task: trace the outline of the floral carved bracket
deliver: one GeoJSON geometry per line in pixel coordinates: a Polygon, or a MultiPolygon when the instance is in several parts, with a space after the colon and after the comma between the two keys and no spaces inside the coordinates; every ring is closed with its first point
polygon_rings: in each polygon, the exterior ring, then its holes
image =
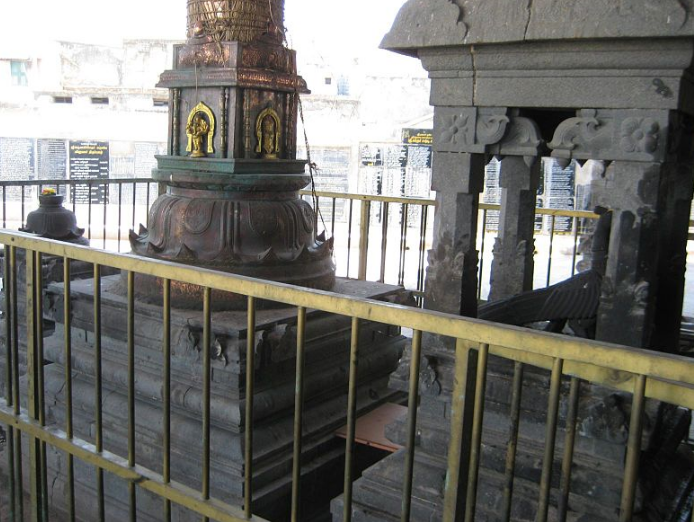
{"type": "Polygon", "coordinates": [[[657,162],[665,160],[668,148],[669,115],[667,111],[625,110],[606,110],[584,109],[577,111],[577,116],[564,120],[555,131],[553,139],[548,145],[552,152],[552,156],[557,158],[585,160],[590,159],[629,161],[657,162]]]}

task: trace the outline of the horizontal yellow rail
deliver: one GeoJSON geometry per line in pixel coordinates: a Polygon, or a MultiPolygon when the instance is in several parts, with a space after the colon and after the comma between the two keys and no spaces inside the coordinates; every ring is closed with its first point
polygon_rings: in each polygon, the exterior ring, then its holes
{"type": "Polygon", "coordinates": [[[408,328],[492,346],[492,351],[514,359],[547,367],[547,358],[563,358],[567,363],[567,373],[601,384],[616,387],[631,377],[622,373],[643,375],[660,380],[662,384],[650,386],[651,397],[662,396],[662,390],[678,383],[677,387],[682,395],[676,403],[694,405],[694,361],[680,356],[552,334],[441,313],[367,299],[356,298],[325,291],[303,288],[285,284],[260,280],[126,254],[117,254],[34,237],[23,233],[0,231],[0,243],[17,247],[168,279],[193,282],[201,286],[287,304],[408,328]]]}
{"type": "MultiPolygon", "coordinates": [[[[351,200],[394,203],[425,206],[435,206],[437,202],[433,199],[412,197],[399,197],[376,195],[322,191],[312,192],[308,190],[302,190],[300,195],[309,196],[314,195],[320,198],[351,200]]],[[[598,215],[589,211],[583,211],[556,209],[536,208],[536,215],[545,215],[561,217],[573,217],[589,219],[598,219],[598,215]]],[[[496,204],[479,203],[480,210],[499,211],[501,206],[496,204]]]]}
{"type": "Polygon", "coordinates": [[[198,491],[176,482],[164,483],[159,475],[139,466],[129,466],[127,459],[106,451],[98,452],[94,446],[82,440],[68,438],[64,431],[41,425],[26,415],[15,415],[4,399],[0,399],[0,422],[20,430],[24,433],[56,448],[71,454],[81,461],[98,467],[116,476],[164,498],[193,510],[198,513],[220,522],[266,522],[265,519],[255,516],[247,518],[242,510],[212,499],[204,500],[198,491]]]}

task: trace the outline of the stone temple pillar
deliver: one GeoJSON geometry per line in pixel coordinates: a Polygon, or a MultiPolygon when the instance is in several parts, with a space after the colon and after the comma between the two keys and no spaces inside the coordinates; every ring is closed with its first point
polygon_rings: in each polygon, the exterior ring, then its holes
{"type": "MultiPolygon", "coordinates": [[[[688,218],[694,180],[691,131],[694,112],[691,66],[694,61],[694,7],[678,0],[636,0],[618,3],[541,0],[510,2],[503,0],[407,0],[381,47],[420,59],[432,80],[431,103],[434,107],[434,182],[440,207],[426,284],[428,308],[473,316],[471,264],[475,260],[473,234],[474,185],[466,177],[475,167],[474,154],[500,156],[504,199],[499,240],[495,249],[491,298],[497,299],[530,289],[532,270],[532,207],[540,154],[566,161],[602,160],[607,168],[598,202],[613,213],[607,262],[597,314],[597,338],[666,351],[676,351],[682,304],[688,218]]],[[[624,469],[629,398],[585,386],[581,388],[579,421],[567,520],[612,521],[618,517],[621,481],[615,479],[624,469]]],[[[455,354],[449,339],[428,338],[423,346],[426,378],[420,404],[412,516],[416,520],[441,520],[451,417],[455,354]]],[[[488,369],[476,520],[500,520],[502,510],[512,377],[507,364],[492,360],[488,369]]],[[[513,521],[535,521],[538,509],[537,489],[543,458],[541,449],[548,401],[548,373],[528,366],[520,384],[522,392],[521,425],[510,516],[513,521]]],[[[355,487],[353,521],[398,520],[401,485],[393,478],[403,476],[402,454],[395,454],[366,471],[355,487]]],[[[641,484],[639,499],[644,521],[665,520],[654,509],[669,502],[658,487],[641,484]]],[[[564,427],[559,429],[553,468],[560,470],[564,427]]],[[[645,454],[643,465],[652,469],[675,469],[667,463],[649,464],[645,454]]],[[[407,378],[400,370],[392,380],[405,390],[407,378]]],[[[646,429],[644,447],[662,435],[646,429]]],[[[389,430],[395,440],[404,441],[401,425],[389,430]]],[[[552,477],[552,499],[559,497],[557,473],[552,477]]],[[[564,381],[561,412],[566,412],[567,385],[564,381]]],[[[551,500],[549,520],[558,515],[556,501],[551,500]]],[[[646,425],[660,427],[662,419],[650,418],[646,425]]]]}
{"type": "Polygon", "coordinates": [[[484,177],[484,156],[480,154],[445,152],[435,152],[433,161],[437,166],[431,188],[436,191],[437,208],[434,226],[434,233],[438,247],[430,252],[427,273],[427,282],[426,305],[428,309],[443,311],[453,311],[458,314],[475,317],[477,310],[477,279],[478,253],[476,249],[476,242],[479,207],[479,196],[483,189],[484,177]]]}
{"type": "Polygon", "coordinates": [[[489,300],[495,300],[512,296],[533,288],[534,249],[534,231],[537,188],[540,177],[541,162],[533,157],[527,163],[523,157],[512,156],[502,159],[500,168],[501,208],[499,231],[493,250],[494,257],[491,272],[491,286],[489,300]]]}
{"type": "Polygon", "coordinates": [[[549,144],[554,157],[583,160],[597,158],[609,162],[602,181],[594,183],[597,203],[613,213],[606,269],[598,313],[596,337],[601,340],[673,353],[677,348],[684,293],[684,270],[686,262],[686,244],[693,180],[689,148],[691,116],[671,110],[641,109],[583,109],[557,126],[553,139],[549,144]]]}

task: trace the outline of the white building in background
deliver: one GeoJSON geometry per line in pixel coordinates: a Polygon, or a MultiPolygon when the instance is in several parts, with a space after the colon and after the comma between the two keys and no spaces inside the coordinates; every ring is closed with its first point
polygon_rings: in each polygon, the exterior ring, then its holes
{"type": "MultiPolygon", "coordinates": [[[[168,123],[168,91],[155,88],[160,74],[171,66],[174,40],[125,40],[120,47],[56,41],[30,48],[19,43],[15,49],[4,46],[0,50],[0,179],[61,179],[73,177],[147,177],[155,165],[154,154],[165,154],[168,123]],[[101,154],[90,168],[78,164],[70,155],[77,148],[83,152],[91,150],[101,154]]],[[[353,191],[369,189],[363,179],[361,151],[366,146],[401,146],[402,127],[415,120],[431,120],[431,110],[428,104],[428,80],[422,70],[413,76],[411,70],[401,72],[374,62],[372,57],[332,59],[313,49],[298,52],[300,73],[307,81],[312,94],[303,97],[303,111],[311,159],[318,167],[316,181],[318,190],[353,191]]],[[[304,126],[300,124],[299,155],[305,157],[304,126]]]]}

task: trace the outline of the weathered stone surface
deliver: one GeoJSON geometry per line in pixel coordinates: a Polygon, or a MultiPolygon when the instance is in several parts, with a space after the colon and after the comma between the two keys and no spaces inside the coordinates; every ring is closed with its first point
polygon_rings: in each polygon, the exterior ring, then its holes
{"type": "MultiPolygon", "coordinates": [[[[598,338],[636,346],[670,350],[677,346],[687,212],[691,202],[692,170],[678,167],[691,162],[690,142],[694,97],[690,72],[694,56],[693,0],[566,1],[546,0],[503,1],[499,0],[409,0],[403,7],[381,47],[420,58],[432,81],[431,102],[434,107],[434,183],[440,208],[427,276],[425,306],[453,313],[466,313],[458,288],[475,288],[475,282],[465,280],[477,258],[466,234],[476,218],[469,218],[468,228],[459,220],[473,211],[468,196],[474,196],[459,157],[497,155],[501,160],[502,209],[491,284],[491,300],[531,289],[536,162],[547,150],[560,161],[595,159],[613,163],[594,185],[606,185],[592,205],[601,205],[614,213],[602,295],[598,308],[598,338]],[[665,291],[678,302],[669,304],[665,291]]],[[[614,520],[619,506],[619,476],[624,460],[630,397],[582,386],[576,458],[568,520],[614,520]]],[[[420,397],[413,517],[420,521],[441,519],[443,475],[448,444],[455,362],[453,340],[424,336],[425,377],[435,375],[437,393],[420,397]],[[417,488],[418,473],[425,477],[417,488]]],[[[502,502],[504,457],[512,373],[507,364],[492,363],[487,374],[486,411],[476,520],[498,520],[502,502]]],[[[548,373],[526,368],[521,407],[521,436],[511,520],[535,520],[547,401],[548,373]]],[[[387,476],[402,472],[395,455],[367,472],[357,484],[355,520],[396,519],[400,511],[399,484],[388,483],[387,476]]],[[[660,405],[649,404],[647,433],[656,440],[662,427],[660,405]]],[[[392,380],[394,387],[407,390],[407,353],[392,380]]],[[[404,420],[387,428],[391,439],[404,442],[404,420]]],[[[637,509],[655,498],[644,482],[637,509]]],[[[555,506],[559,456],[556,452],[551,505],[555,506]]],[[[560,418],[565,417],[567,390],[563,384],[560,418]]],[[[676,447],[679,440],[662,446],[676,447]]]]}
{"type": "Polygon", "coordinates": [[[504,0],[409,0],[401,9],[389,33],[384,37],[381,46],[386,49],[413,54],[420,49],[440,46],[527,42],[535,41],[616,38],[673,37],[694,36],[694,21],[691,16],[694,6],[692,0],[622,0],[617,3],[607,0],[586,3],[581,0],[523,0],[511,3],[504,0]]]}
{"type": "MultiPolygon", "coordinates": [[[[296,349],[296,308],[257,310],[255,340],[254,450],[253,455],[255,512],[273,521],[285,518],[291,485],[296,349]]],[[[340,483],[326,478],[340,475],[345,445],[334,433],[345,423],[352,319],[309,310],[305,334],[305,387],[302,476],[305,494],[312,506],[327,512],[327,502],[340,491],[340,483]]],[[[242,505],[244,482],[245,383],[247,324],[246,312],[215,312],[212,317],[211,406],[211,495],[233,505],[242,505]]],[[[171,316],[171,430],[173,479],[199,490],[201,482],[202,431],[202,312],[173,309],[171,316]]],[[[156,471],[161,471],[163,421],[162,308],[136,301],[135,340],[136,443],[138,464],[156,471]]],[[[120,456],[127,455],[127,299],[110,291],[120,276],[110,276],[102,280],[102,360],[104,448],[120,456]]],[[[94,442],[95,419],[93,280],[83,280],[71,284],[73,421],[76,437],[94,442]]],[[[396,368],[406,340],[389,326],[363,321],[360,330],[360,358],[357,408],[360,414],[395,397],[396,392],[388,388],[388,375],[396,368]]],[[[45,310],[47,317],[56,322],[54,334],[44,341],[47,415],[49,426],[66,426],[64,328],[62,285],[50,285],[45,310]]],[[[340,280],[337,285],[342,294],[397,301],[404,296],[397,287],[375,283],[340,280]]],[[[62,453],[49,457],[48,481],[55,509],[64,515],[65,461],[62,453]]],[[[82,521],[94,520],[96,506],[94,473],[85,466],[77,486],[82,521]]],[[[108,516],[118,520],[128,505],[127,488],[117,485],[106,490],[108,516]]],[[[162,500],[146,499],[137,505],[143,520],[158,520],[162,500]]],[[[6,345],[0,342],[0,371],[4,377],[6,345]]],[[[200,516],[180,513],[180,521],[198,520],[200,516]]],[[[27,351],[22,342],[19,353],[27,351]]]]}
{"type": "Polygon", "coordinates": [[[532,42],[513,44],[476,44],[473,49],[469,46],[419,49],[418,53],[432,80],[432,104],[438,106],[516,107],[599,108],[627,109],[642,108],[681,110],[690,114],[694,113],[694,97],[688,72],[694,53],[691,39],[656,40],[648,39],[611,42],[609,46],[593,41],[532,42]]]}

